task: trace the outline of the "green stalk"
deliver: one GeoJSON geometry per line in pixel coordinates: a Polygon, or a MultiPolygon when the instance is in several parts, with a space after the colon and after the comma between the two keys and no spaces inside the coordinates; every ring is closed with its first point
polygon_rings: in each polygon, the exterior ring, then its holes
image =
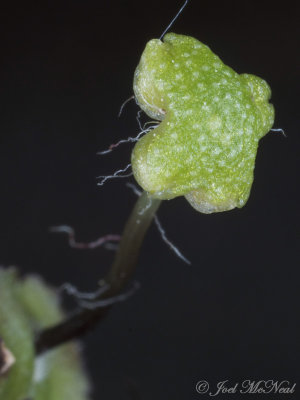
{"type": "Polygon", "coordinates": [[[125,226],[120,245],[112,265],[105,280],[110,286],[110,294],[116,294],[125,286],[135,269],[139,252],[146,233],[161,202],[160,200],[150,198],[144,191],[138,199],[132,212],[125,226]]]}
{"type": "MultiPolygon", "coordinates": [[[[118,295],[125,287],[131,278],[135,270],[140,249],[147,231],[161,202],[160,200],[150,198],[144,191],[137,201],[130,216],[125,226],[117,253],[110,269],[106,277],[100,282],[103,284],[108,284],[109,289],[99,298],[95,301],[118,295]]],[[[97,323],[105,316],[111,305],[103,307],[97,307],[90,309],[78,309],[64,321],[54,326],[41,331],[37,336],[35,344],[37,355],[45,351],[82,335],[97,323]]]]}

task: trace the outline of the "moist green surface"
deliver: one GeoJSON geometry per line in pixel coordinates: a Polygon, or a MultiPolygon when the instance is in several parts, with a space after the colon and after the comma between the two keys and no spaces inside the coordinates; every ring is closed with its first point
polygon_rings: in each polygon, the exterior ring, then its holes
{"type": "Polygon", "coordinates": [[[165,37],[163,42],[157,39],[148,42],[135,73],[134,82],[134,92],[139,105],[149,116],[162,121],[159,126],[140,139],[132,152],[132,164],[134,176],[143,189],[156,198],[169,199],[184,195],[195,208],[206,213],[221,211],[243,206],[247,200],[251,189],[256,154],[259,139],[269,131],[274,122],[274,110],[272,105],[268,102],[271,92],[267,82],[253,75],[245,74],[240,75],[227,66],[205,45],[191,37],[169,33],[165,37]]]}

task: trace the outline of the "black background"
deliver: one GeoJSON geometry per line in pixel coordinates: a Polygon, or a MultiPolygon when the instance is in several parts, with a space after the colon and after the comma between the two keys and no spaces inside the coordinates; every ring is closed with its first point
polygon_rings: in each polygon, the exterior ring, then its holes
{"type": "MultiPolygon", "coordinates": [[[[237,72],[253,73],[263,78],[270,84],[276,112],[275,128],[284,128],[287,138],[279,133],[270,133],[260,142],[251,197],[245,207],[221,214],[205,215],[198,213],[182,198],[163,203],[158,215],[168,235],[192,262],[192,266],[184,265],[163,242],[154,226],[150,229],[144,244],[136,276],[143,287],[130,300],[114,307],[107,319],[85,338],[85,360],[94,382],[94,399],[190,400],[209,397],[195,393],[195,382],[205,379],[213,385],[227,378],[231,384],[248,379],[268,379],[297,381],[299,370],[299,250],[300,231],[299,216],[299,133],[297,128],[298,40],[298,12],[287,2],[205,2],[192,0],[171,31],[194,36],[206,44],[237,72]]],[[[48,234],[48,227],[59,224],[70,224],[76,229],[78,240],[89,241],[107,233],[120,233],[136,197],[125,185],[125,180],[110,181],[103,188],[96,185],[98,175],[110,173],[128,164],[131,145],[125,145],[109,155],[101,157],[95,154],[119,139],[137,135],[136,104],[129,103],[119,120],[117,116],[121,103],[132,94],[132,76],[146,42],[160,35],[183,3],[175,1],[154,0],[150,2],[114,0],[110,1],[13,2],[1,7],[0,148],[1,201],[0,214],[0,262],[5,265],[18,265],[22,271],[38,273],[56,287],[68,280],[83,290],[92,290],[108,268],[114,254],[103,249],[83,251],[69,249],[65,236],[48,234]]],[[[299,398],[295,396],[268,395],[250,398],[299,398]]],[[[222,398],[246,398],[239,394],[218,396],[222,398]]]]}

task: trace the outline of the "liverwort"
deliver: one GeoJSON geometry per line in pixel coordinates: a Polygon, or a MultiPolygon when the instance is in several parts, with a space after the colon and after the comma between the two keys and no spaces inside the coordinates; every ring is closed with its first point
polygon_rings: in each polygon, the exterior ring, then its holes
{"type": "Polygon", "coordinates": [[[253,75],[237,73],[223,63],[208,47],[192,37],[170,33],[161,40],[155,39],[148,41],[134,76],[134,91],[137,102],[147,115],[161,122],[157,128],[149,132],[136,143],[132,155],[132,167],[134,175],[139,184],[154,199],[171,199],[178,196],[185,196],[192,206],[199,211],[205,213],[218,212],[244,206],[249,196],[253,178],[253,173],[258,142],[272,127],[274,120],[274,108],[268,101],[271,94],[270,88],[264,80],[253,75]]]}

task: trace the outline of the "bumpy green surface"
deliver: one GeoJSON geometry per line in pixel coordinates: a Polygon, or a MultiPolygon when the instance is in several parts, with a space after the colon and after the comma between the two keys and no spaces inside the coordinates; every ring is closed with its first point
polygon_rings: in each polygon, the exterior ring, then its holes
{"type": "Polygon", "coordinates": [[[134,91],[138,104],[150,117],[162,121],[158,127],[145,135],[136,145],[132,154],[132,165],[134,176],[140,185],[155,198],[170,199],[183,194],[196,210],[206,213],[229,210],[235,207],[242,207],[248,199],[253,179],[253,172],[258,142],[272,127],[274,120],[274,110],[272,105],[268,103],[271,93],[269,86],[265,81],[253,75],[243,74],[239,75],[226,65],[205,45],[191,37],[170,33],[165,36],[164,42],[157,39],[148,42],[135,73],[134,82],[134,91]]]}

